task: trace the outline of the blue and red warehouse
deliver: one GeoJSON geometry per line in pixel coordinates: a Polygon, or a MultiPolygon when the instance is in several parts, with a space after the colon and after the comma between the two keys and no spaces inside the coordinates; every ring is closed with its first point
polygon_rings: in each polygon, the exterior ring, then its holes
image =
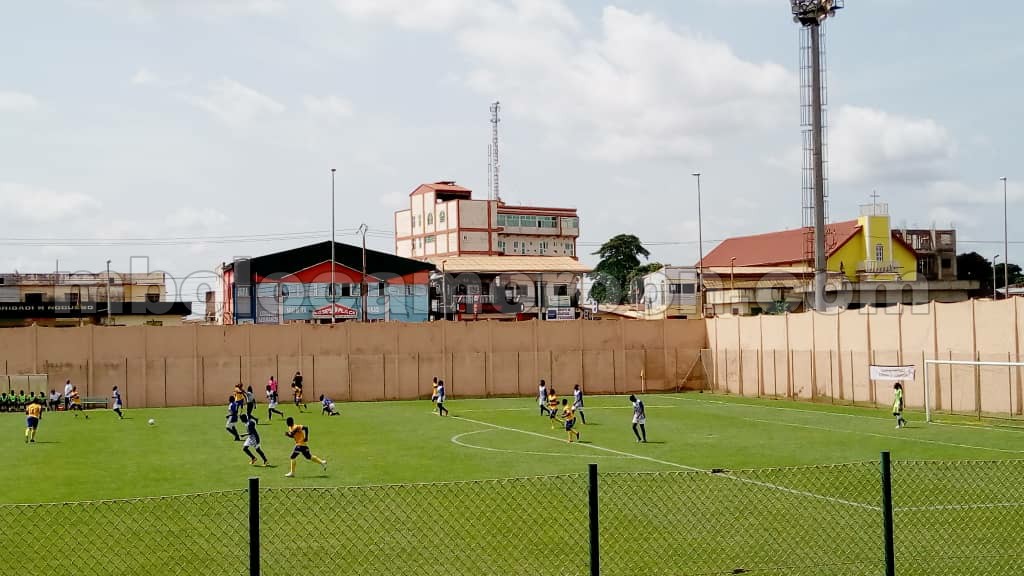
{"type": "Polygon", "coordinates": [[[321,243],[251,258],[238,258],[221,268],[223,306],[221,314],[222,322],[228,324],[328,323],[332,321],[361,320],[364,300],[367,321],[425,322],[429,317],[430,277],[435,268],[432,264],[366,249],[366,275],[363,277],[363,251],[361,247],[338,243],[334,243],[334,294],[332,288],[331,242],[321,243]],[[362,286],[366,286],[365,301],[362,295],[362,286]]]}

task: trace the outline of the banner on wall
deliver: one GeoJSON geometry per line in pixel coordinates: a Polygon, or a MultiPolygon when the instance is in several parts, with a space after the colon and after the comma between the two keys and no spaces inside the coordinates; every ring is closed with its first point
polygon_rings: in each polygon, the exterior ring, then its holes
{"type": "Polygon", "coordinates": [[[911,365],[901,366],[893,366],[870,365],[870,380],[892,381],[915,380],[915,366],[911,365]]]}

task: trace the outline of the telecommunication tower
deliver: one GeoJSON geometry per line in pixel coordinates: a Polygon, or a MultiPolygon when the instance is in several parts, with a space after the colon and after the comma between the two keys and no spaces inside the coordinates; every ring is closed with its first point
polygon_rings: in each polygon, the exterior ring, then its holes
{"type": "Polygon", "coordinates": [[[791,0],[791,9],[794,21],[801,25],[800,65],[801,99],[801,119],[803,138],[803,223],[806,233],[806,249],[808,260],[813,253],[814,270],[814,309],[825,311],[825,289],[827,277],[827,217],[827,130],[825,70],[824,25],[825,21],[843,7],[843,0],[791,0]]]}
{"type": "Polygon", "coordinates": [[[500,162],[499,157],[499,134],[498,127],[500,120],[500,101],[495,101],[490,106],[492,130],[492,141],[490,147],[490,191],[489,196],[498,201],[501,201],[499,184],[500,180],[499,175],[500,162]]]}

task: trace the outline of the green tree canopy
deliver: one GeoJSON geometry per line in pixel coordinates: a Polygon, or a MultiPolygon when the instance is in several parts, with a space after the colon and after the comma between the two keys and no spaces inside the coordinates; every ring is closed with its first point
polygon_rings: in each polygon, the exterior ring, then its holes
{"type": "MultiPolygon", "coordinates": [[[[637,236],[629,234],[620,234],[608,240],[594,254],[600,256],[601,260],[590,275],[594,282],[589,296],[600,303],[618,304],[624,302],[632,281],[638,277],[638,273],[642,268],[640,258],[647,259],[650,254],[637,236]]],[[[657,267],[644,273],[660,269],[660,264],[657,267]]]]}

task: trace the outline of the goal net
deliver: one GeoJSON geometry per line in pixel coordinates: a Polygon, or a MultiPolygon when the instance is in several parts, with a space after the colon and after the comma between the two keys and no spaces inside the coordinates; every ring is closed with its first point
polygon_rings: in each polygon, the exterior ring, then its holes
{"type": "Polygon", "coordinates": [[[1024,421],[1024,362],[1017,362],[997,360],[935,360],[924,360],[924,399],[927,421],[933,422],[941,415],[973,416],[979,418],[991,418],[1024,421]]]}
{"type": "Polygon", "coordinates": [[[49,386],[48,374],[0,374],[0,391],[18,393],[22,391],[26,393],[36,393],[41,392],[47,395],[49,386]]]}

